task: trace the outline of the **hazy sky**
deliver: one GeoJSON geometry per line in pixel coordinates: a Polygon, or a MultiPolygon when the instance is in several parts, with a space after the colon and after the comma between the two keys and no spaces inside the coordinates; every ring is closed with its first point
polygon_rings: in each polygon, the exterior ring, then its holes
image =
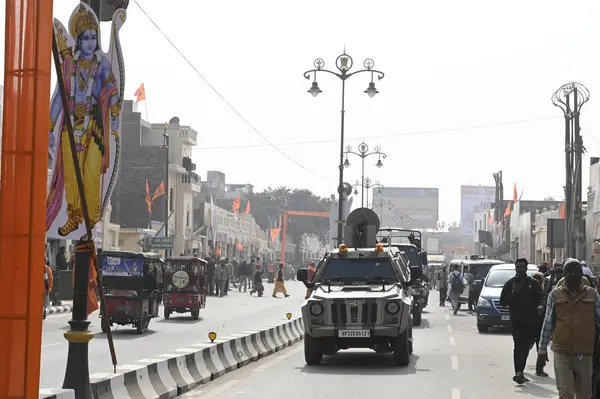
{"type": "MultiPolygon", "coordinates": [[[[525,191],[522,199],[541,199],[546,196],[562,197],[564,181],[564,144],[562,112],[549,101],[552,94],[561,84],[575,80],[587,85],[593,98],[583,108],[581,123],[585,145],[592,156],[600,156],[600,110],[596,95],[600,96],[600,61],[598,50],[600,4],[598,0],[484,2],[480,1],[310,1],[296,2],[266,1],[136,0],[200,72],[249,123],[238,117],[182,58],[131,0],[128,19],[121,32],[127,74],[126,96],[129,100],[142,82],[146,86],[148,115],[151,122],[163,122],[175,115],[199,132],[199,144],[193,154],[203,180],[207,170],[223,170],[229,183],[253,183],[257,189],[281,185],[308,188],[325,197],[336,191],[338,173],[341,81],[329,75],[317,76],[323,93],[315,99],[306,92],[311,83],[303,78],[303,72],[312,68],[315,57],[322,57],[331,68],[345,46],[358,68],[367,56],[387,75],[376,85],[381,93],[372,99],[363,93],[370,79],[366,73],[348,79],[346,101],[346,142],[356,147],[363,137],[371,147],[379,144],[388,155],[383,169],[375,168],[376,157],[368,158],[367,175],[387,186],[439,187],[441,221],[460,221],[460,184],[493,184],[492,173],[503,169],[506,198],[512,195],[512,182],[525,191]],[[252,127],[303,167],[298,166],[268,144],[252,127]]],[[[54,0],[55,16],[66,25],[76,0],[54,0]]],[[[360,177],[359,158],[350,158],[354,166],[346,170],[346,180],[352,183],[360,177]]],[[[587,186],[589,158],[584,160],[584,186],[587,186]]],[[[108,46],[108,28],[103,33],[104,46],[108,46]]],[[[138,108],[145,115],[144,103],[138,108]]]]}

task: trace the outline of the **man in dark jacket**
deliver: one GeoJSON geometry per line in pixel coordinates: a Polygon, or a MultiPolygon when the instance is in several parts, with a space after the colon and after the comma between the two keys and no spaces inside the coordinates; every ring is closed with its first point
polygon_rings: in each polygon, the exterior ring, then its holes
{"type": "Polygon", "coordinates": [[[250,290],[250,295],[251,295],[255,292],[257,292],[259,297],[262,297],[264,292],[264,288],[262,280],[262,274],[261,270],[262,268],[260,264],[261,263],[256,263],[255,268],[255,272],[253,276],[253,287],[251,291],[250,290]]]}
{"type": "Polygon", "coordinates": [[[208,261],[206,275],[207,273],[208,287],[208,295],[212,296],[215,295],[215,262],[214,258],[209,258],[208,261]]]}
{"type": "Polygon", "coordinates": [[[533,279],[527,275],[528,261],[522,257],[515,262],[515,269],[516,275],[505,283],[500,298],[501,306],[509,306],[514,347],[513,355],[515,374],[512,380],[519,384],[529,381],[524,375],[524,370],[529,352],[534,344],[537,331],[538,311],[542,298],[542,291],[540,285],[533,279]]]}
{"type": "Polygon", "coordinates": [[[239,277],[239,284],[238,291],[241,292],[242,288],[243,284],[244,292],[247,292],[247,287],[249,283],[249,278],[250,278],[252,274],[251,265],[245,260],[243,260],[241,264],[240,263],[238,271],[239,277]]]}

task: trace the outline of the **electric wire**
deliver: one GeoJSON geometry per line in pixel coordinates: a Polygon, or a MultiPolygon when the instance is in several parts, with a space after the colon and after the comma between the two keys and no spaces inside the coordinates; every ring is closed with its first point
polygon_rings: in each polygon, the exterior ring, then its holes
{"type": "Polygon", "coordinates": [[[189,59],[178,47],[150,16],[140,4],[137,0],[132,0],[136,5],[158,31],[169,43],[173,48],[205,83],[237,116],[268,144],[267,145],[273,148],[286,158],[304,170],[318,177],[328,180],[334,181],[334,179],[321,175],[309,169],[288,155],[279,148],[255,127],[222,95],[192,63],[189,59]]]}
{"type": "MultiPolygon", "coordinates": [[[[457,132],[505,126],[510,125],[535,122],[559,118],[563,118],[560,116],[549,116],[547,117],[542,117],[501,122],[478,125],[464,126],[462,127],[448,128],[400,133],[396,133],[373,136],[355,137],[346,138],[346,142],[354,141],[376,139],[383,139],[444,133],[453,132],[457,132]]],[[[205,147],[197,146],[190,149],[193,151],[227,150],[232,149],[242,149],[266,147],[271,146],[268,144],[246,144],[242,145],[216,146],[205,147]]],[[[280,146],[315,145],[320,144],[339,143],[339,139],[327,139],[325,140],[313,140],[275,143],[275,145],[280,146]]],[[[586,131],[591,137],[600,142],[599,140],[586,131]]]]}

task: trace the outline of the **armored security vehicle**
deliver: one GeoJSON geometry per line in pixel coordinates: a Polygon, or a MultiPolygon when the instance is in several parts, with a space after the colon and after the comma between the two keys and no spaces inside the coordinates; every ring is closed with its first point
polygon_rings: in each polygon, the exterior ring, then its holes
{"type": "Polygon", "coordinates": [[[398,228],[380,228],[377,236],[380,242],[397,249],[404,253],[409,261],[409,266],[411,269],[416,268],[420,269],[419,278],[412,279],[413,305],[411,310],[414,326],[420,326],[422,321],[422,310],[428,305],[429,290],[428,285],[429,281],[426,275],[423,271],[428,263],[427,253],[423,249],[422,244],[422,234],[417,230],[410,230],[398,228]]]}
{"type": "Polygon", "coordinates": [[[354,348],[370,348],[379,353],[392,353],[395,365],[407,366],[413,350],[412,331],[410,312],[412,304],[411,277],[409,268],[400,251],[375,242],[380,220],[372,210],[359,207],[348,216],[345,234],[345,242],[322,259],[311,281],[307,280],[307,269],[299,269],[297,276],[312,292],[302,306],[302,313],[305,332],[304,343],[305,362],[310,365],[320,364],[324,355],[334,355],[340,350],[354,348]]]}

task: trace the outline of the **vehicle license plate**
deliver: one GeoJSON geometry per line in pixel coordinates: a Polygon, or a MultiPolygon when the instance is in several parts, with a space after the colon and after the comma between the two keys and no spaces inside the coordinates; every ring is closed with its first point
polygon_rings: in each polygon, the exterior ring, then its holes
{"type": "Polygon", "coordinates": [[[366,338],[370,337],[370,330],[340,330],[338,334],[340,338],[366,338]]]}
{"type": "Polygon", "coordinates": [[[179,297],[178,300],[178,302],[184,302],[184,298],[183,297],[179,297]]]}
{"type": "Polygon", "coordinates": [[[502,317],[501,315],[501,320],[504,321],[510,321],[510,316],[508,315],[503,315],[502,317]]]}

